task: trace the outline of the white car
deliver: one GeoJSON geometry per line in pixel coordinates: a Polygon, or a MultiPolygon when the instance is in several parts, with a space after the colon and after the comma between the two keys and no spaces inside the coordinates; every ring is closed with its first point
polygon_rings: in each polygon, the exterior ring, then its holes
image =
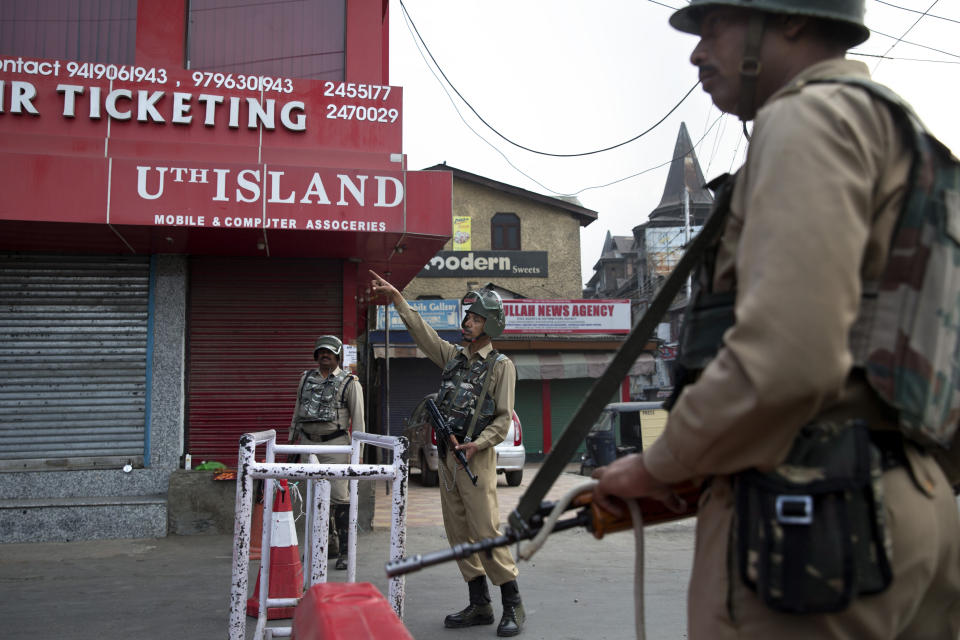
{"type": "MultiPolygon", "coordinates": [[[[436,435],[426,407],[426,399],[436,399],[435,393],[424,397],[416,407],[408,419],[403,434],[409,441],[408,458],[409,468],[419,470],[422,486],[438,486],[438,459],[436,443],[436,435]]],[[[504,440],[495,447],[497,458],[496,470],[498,474],[503,473],[509,486],[518,486],[522,483],[523,469],[525,462],[525,451],[522,440],[522,427],[515,410],[512,415],[512,423],[504,440]]]]}

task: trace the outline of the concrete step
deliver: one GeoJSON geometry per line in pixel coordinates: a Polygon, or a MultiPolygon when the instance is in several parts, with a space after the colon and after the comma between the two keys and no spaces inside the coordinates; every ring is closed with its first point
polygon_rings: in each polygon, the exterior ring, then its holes
{"type": "Polygon", "coordinates": [[[167,495],[147,495],[143,496],[113,496],[13,499],[0,500],[0,543],[23,542],[67,542],[81,540],[127,538],[153,538],[167,536],[167,495]]]}

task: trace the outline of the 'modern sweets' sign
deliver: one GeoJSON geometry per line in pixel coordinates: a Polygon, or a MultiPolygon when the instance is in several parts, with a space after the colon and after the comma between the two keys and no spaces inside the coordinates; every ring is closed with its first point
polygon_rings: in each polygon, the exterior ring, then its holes
{"type": "Polygon", "coordinates": [[[531,277],[546,278],[548,274],[547,251],[501,251],[493,250],[491,251],[439,251],[424,267],[417,277],[467,277],[471,276],[484,277],[531,277]]]}

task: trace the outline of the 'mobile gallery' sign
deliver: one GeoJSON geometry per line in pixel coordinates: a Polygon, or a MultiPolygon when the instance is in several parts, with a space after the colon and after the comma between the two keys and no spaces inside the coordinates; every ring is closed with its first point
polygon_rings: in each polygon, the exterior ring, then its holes
{"type": "MultiPolygon", "coordinates": [[[[409,300],[408,303],[410,307],[417,311],[427,324],[437,331],[446,330],[459,330],[462,318],[460,300],[456,299],[436,299],[432,300],[409,300]]],[[[391,331],[406,331],[406,327],[392,303],[388,308],[389,314],[391,331]]],[[[376,330],[384,330],[384,307],[378,305],[376,330]]]]}
{"type": "Polygon", "coordinates": [[[533,277],[544,278],[548,276],[547,259],[547,251],[440,251],[427,263],[417,277],[468,277],[472,276],[521,277],[533,277]]]}
{"type": "Polygon", "coordinates": [[[505,334],[541,333],[629,333],[631,327],[630,300],[596,300],[592,299],[576,300],[551,300],[509,299],[503,301],[506,318],[505,334]]]}

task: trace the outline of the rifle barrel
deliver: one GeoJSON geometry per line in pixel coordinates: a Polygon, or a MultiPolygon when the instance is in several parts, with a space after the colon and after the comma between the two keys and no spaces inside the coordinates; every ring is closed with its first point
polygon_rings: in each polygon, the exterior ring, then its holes
{"type": "MultiPolygon", "coordinates": [[[[388,562],[385,566],[386,574],[388,578],[404,575],[424,568],[453,560],[464,559],[475,553],[479,553],[534,537],[540,531],[540,526],[536,526],[521,534],[509,526],[505,527],[503,534],[495,537],[485,538],[473,543],[463,543],[455,545],[448,549],[411,556],[388,562]]],[[[556,521],[552,532],[561,531],[575,527],[590,526],[592,519],[590,512],[583,508],[576,516],[556,521]]],[[[543,505],[550,506],[546,501],[543,505]]]]}
{"type": "Polygon", "coordinates": [[[455,545],[448,549],[415,555],[386,563],[385,567],[387,577],[391,578],[452,560],[463,559],[477,553],[489,550],[498,547],[508,545],[517,540],[512,534],[512,530],[508,528],[503,535],[483,539],[474,543],[463,543],[455,545]]]}

